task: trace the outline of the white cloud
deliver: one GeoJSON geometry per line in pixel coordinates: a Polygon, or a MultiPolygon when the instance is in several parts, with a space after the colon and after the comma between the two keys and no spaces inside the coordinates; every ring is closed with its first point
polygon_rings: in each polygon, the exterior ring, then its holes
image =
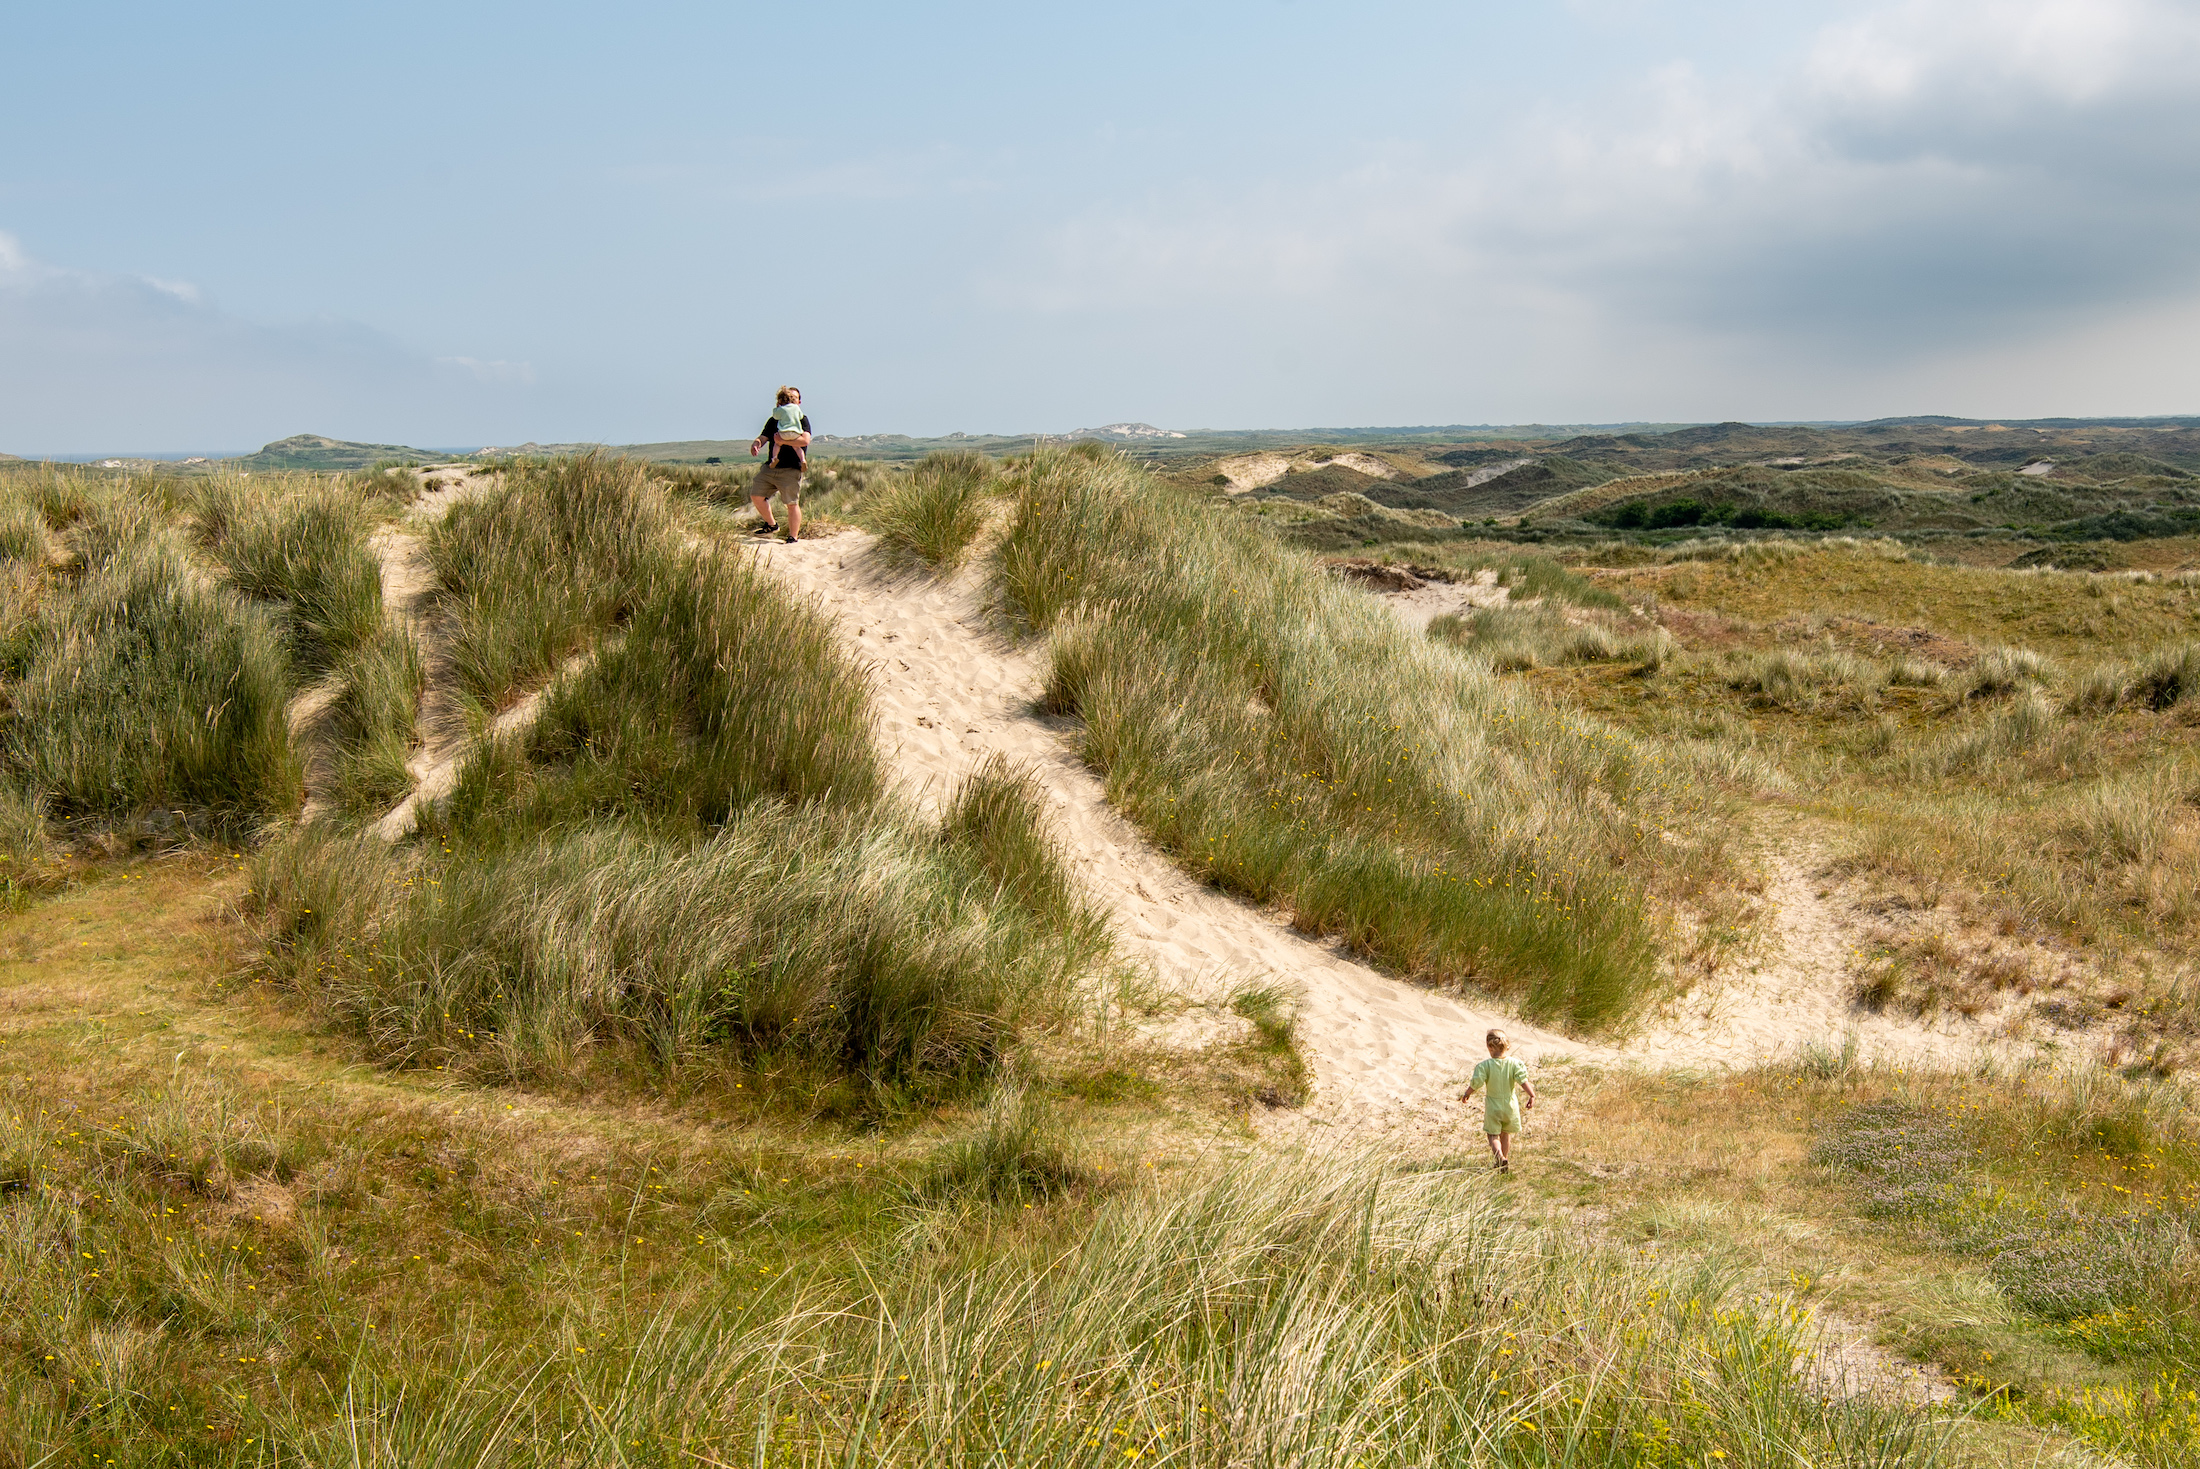
{"type": "Polygon", "coordinates": [[[1887,106],[1943,106],[2039,97],[2073,107],[2102,103],[2135,87],[2190,86],[2192,52],[2200,41],[2200,19],[2189,8],[2146,0],[1910,0],[1825,29],[1813,49],[1805,70],[1811,81],[1830,98],[1887,106]]]}
{"type": "MultiPolygon", "coordinates": [[[[1400,365],[1446,361],[1429,343],[1447,336],[1513,357],[1553,359],[1548,334],[1567,333],[1564,392],[1590,382],[1613,404],[1644,387],[1617,377],[1623,363],[1752,362],[1755,390],[1778,378],[1822,400],[2019,341],[2059,339],[2103,318],[2144,322],[2155,305],[2185,301],[2200,270],[2200,23],[2200,8],[2141,0],[1913,0],[1870,8],[1822,31],[1783,67],[1745,79],[1707,78],[1683,63],[1646,68],[1629,91],[1598,103],[1536,115],[1452,162],[1399,158],[1349,174],[1162,198],[1134,211],[1094,211],[1032,241],[985,283],[994,299],[1040,313],[1181,313],[1180,329],[1265,334],[1318,321],[1338,359],[1387,350],[1400,365]]],[[[2121,338],[2158,355],[2171,349],[2161,335],[2132,327],[2121,338]]],[[[1716,411],[1709,389],[1726,375],[1710,367],[1694,412],[1716,411]]]]}

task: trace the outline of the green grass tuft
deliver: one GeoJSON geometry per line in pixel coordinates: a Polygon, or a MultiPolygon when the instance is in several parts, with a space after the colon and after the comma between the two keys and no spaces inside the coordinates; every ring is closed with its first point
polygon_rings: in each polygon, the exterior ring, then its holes
{"type": "Polygon", "coordinates": [[[338,802],[349,814],[365,817],[379,815],[404,796],[413,784],[409,764],[415,745],[415,726],[423,673],[419,650],[408,632],[387,626],[375,637],[355,647],[337,669],[344,686],[330,709],[330,734],[338,749],[338,802]]]}
{"type": "Polygon", "coordinates": [[[993,460],[972,451],[941,451],[925,456],[907,476],[893,481],[868,503],[865,519],[889,555],[947,571],[961,562],[983,528],[995,469],[993,460]]]}
{"type": "Polygon", "coordinates": [[[370,522],[367,503],[343,485],[320,482],[274,488],[236,479],[215,479],[203,489],[198,516],[201,537],[240,592],[274,604],[298,665],[314,675],[324,674],[358,646],[380,635],[383,624],[379,567],[364,543],[370,522]]]}
{"type": "Polygon", "coordinates": [[[1024,1086],[1002,1085],[988,1102],[977,1128],[943,1147],[934,1158],[922,1182],[918,1197],[930,1200],[969,1199],[997,1205],[1038,1203],[1092,1182],[1093,1175],[1064,1144],[1054,1118],[1042,1098],[1024,1086]]]}
{"type": "Polygon", "coordinates": [[[280,637],[266,615],[207,583],[150,505],[125,496],[78,523],[79,550],[90,567],[79,584],[53,593],[17,642],[18,680],[9,688],[14,713],[0,739],[0,758],[27,790],[43,796],[56,816],[124,815],[156,808],[194,808],[234,821],[290,810],[299,799],[302,774],[283,719],[290,674],[280,637]]]}
{"type": "Polygon", "coordinates": [[[463,778],[451,814],[457,828],[478,839],[486,823],[542,828],[615,813],[637,816],[664,828],[690,831],[719,822],[760,797],[821,800],[858,810],[877,800],[884,788],[867,689],[830,625],[732,551],[675,549],[666,541],[649,556],[635,555],[625,577],[630,614],[623,635],[599,649],[592,664],[549,689],[520,764],[498,750],[486,749],[463,778]]]}
{"type": "Polygon", "coordinates": [[[758,801],[701,844],[662,841],[626,827],[599,825],[480,851],[461,840],[406,862],[370,838],[309,832],[261,857],[252,890],[276,973],[344,1020],[391,1064],[521,1077],[568,1077],[592,1055],[649,1057],[666,1074],[720,1054],[766,1070],[785,1063],[855,1078],[874,1102],[954,1093],[986,1075],[1025,1025],[1055,1020],[1074,976],[1061,955],[1036,951],[1026,922],[988,899],[922,835],[843,813],[758,801]]]}
{"type": "Polygon", "coordinates": [[[1043,932],[1054,936],[1069,952],[1089,961],[1099,959],[1110,947],[1107,917],[1079,892],[1058,843],[1046,822],[1042,791],[1034,773],[996,754],[966,780],[942,818],[942,833],[950,843],[968,854],[1003,896],[1029,913],[1043,932]]]}
{"type": "Polygon", "coordinates": [[[514,465],[495,488],[454,505],[426,538],[446,610],[454,621],[453,658],[467,692],[484,704],[498,708],[551,674],[565,658],[629,612],[641,576],[663,561],[671,522],[664,494],[643,464],[591,454],[582,458],[514,465]]]}

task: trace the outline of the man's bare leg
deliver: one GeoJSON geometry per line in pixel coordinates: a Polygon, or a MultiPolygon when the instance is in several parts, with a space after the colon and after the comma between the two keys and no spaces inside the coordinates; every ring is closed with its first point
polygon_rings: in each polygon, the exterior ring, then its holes
{"type": "Polygon", "coordinates": [[[753,507],[760,520],[766,525],[776,528],[769,506],[769,500],[768,496],[752,494],[751,498],[753,507]]]}
{"type": "Polygon", "coordinates": [[[799,502],[785,504],[788,535],[799,540],[802,517],[799,502]]]}

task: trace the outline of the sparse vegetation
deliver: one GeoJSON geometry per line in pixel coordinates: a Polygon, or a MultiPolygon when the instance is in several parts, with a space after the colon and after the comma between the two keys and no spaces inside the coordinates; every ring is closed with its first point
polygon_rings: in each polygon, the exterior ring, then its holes
{"type": "Polygon", "coordinates": [[[741,1143],[588,1110],[500,1123],[398,1090],[362,1097],[333,1087],[308,1109],[250,1097],[210,1055],[172,1079],[118,1072],[100,1092],[17,1081],[0,1104],[0,1150],[13,1191],[0,1250],[10,1363],[0,1384],[18,1450],[144,1457],[206,1453],[356,1464],[733,1461],[761,1450],[768,1462],[1122,1464],[1129,1455],[1187,1463],[1431,1464],[1472,1452],[1600,1465],[1705,1461],[1767,1469],[1803,1461],[1914,1467],[1942,1461],[1945,1431],[1916,1410],[1871,1397],[1828,1399],[1796,1373],[1810,1328],[1785,1302],[1752,1302],[1721,1271],[1651,1263],[1506,1211],[1477,1173],[1395,1170],[1355,1158],[1242,1162],[1152,1181],[1126,1157],[1068,1161],[1021,1096],[1002,1096],[963,1147],[905,1159],[857,1144],[800,1145],[767,1123],[741,1143]]]}
{"type": "Polygon", "coordinates": [[[1481,608],[1464,616],[1447,614],[1432,621],[1429,635],[1439,641],[1470,650],[1499,672],[1512,672],[1549,665],[1626,661],[1642,667],[1655,667],[1665,657],[1670,641],[1661,630],[1618,632],[1604,622],[1569,619],[1561,610],[1548,604],[1481,608]]]}
{"type": "Polygon", "coordinates": [[[2200,599],[2182,580],[1941,566],[1883,541],[1672,546],[1646,561],[1636,547],[1579,553],[1573,568],[1624,599],[1625,613],[1587,613],[1540,600],[1437,624],[1431,632],[1534,679],[1544,694],[1691,750],[1747,758],[1777,770],[1777,788],[1812,791],[1837,877],[1863,884],[1860,902],[1903,913],[1855,959],[1857,991],[1872,1004],[1921,1013],[2055,1003],[2054,1014],[2117,1027],[2119,1049],[2173,1067],[2200,1036],[2200,1013],[2181,969],[2200,948],[2200,814],[2186,642],[2158,636],[2200,616],[2200,599]],[[2008,966],[1999,945],[2018,939],[2083,950],[2084,965],[2008,966]],[[2008,630],[2054,619],[2053,654],[2005,640],[2008,630]],[[1660,658],[1627,657],[1627,640],[1662,638],[1660,658]]]}

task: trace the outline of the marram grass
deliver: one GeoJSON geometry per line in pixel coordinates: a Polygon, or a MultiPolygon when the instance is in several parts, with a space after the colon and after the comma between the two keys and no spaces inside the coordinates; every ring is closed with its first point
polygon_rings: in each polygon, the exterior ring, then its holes
{"type": "Polygon", "coordinates": [[[995,463],[980,453],[966,451],[937,451],[920,460],[906,476],[893,479],[867,501],[864,518],[889,556],[950,570],[964,558],[984,526],[988,499],[995,473],[995,463]]]}
{"type": "Polygon", "coordinates": [[[297,662],[308,675],[319,676],[383,630],[379,567],[365,544],[371,511],[367,497],[344,481],[223,478],[210,480],[202,492],[197,516],[199,536],[234,588],[273,607],[297,662]]]}
{"type": "Polygon", "coordinates": [[[1343,935],[1355,948],[1405,973],[1434,982],[1470,982],[1517,998],[1534,1017],[1590,1029],[1619,1025],[1661,982],[1653,892],[1716,865],[1725,808],[1679,762],[1591,720],[1567,716],[1399,624],[1388,611],[1226,509],[1162,491],[1134,467],[1109,455],[1043,452],[1009,474],[1013,514],[993,561],[1003,600],[1051,640],[1050,705],[1083,716],[1085,755],[1106,774],[1111,800],[1197,874],[1255,899],[1285,905],[1304,930],[1343,935]]]}
{"type": "MultiPolygon", "coordinates": [[[[995,764],[974,774],[933,828],[889,795],[866,679],[827,621],[735,552],[682,538],[661,499],[624,466],[583,460],[539,467],[513,484],[495,518],[437,533],[449,554],[533,556],[556,544],[582,558],[574,583],[617,593],[616,604],[565,625],[556,645],[580,639],[582,656],[544,690],[538,715],[524,731],[482,741],[415,841],[399,851],[335,830],[310,830],[261,854],[252,893],[272,967],[390,1064],[505,1077],[564,1077],[598,1062],[669,1078],[701,1066],[795,1067],[866,1110],[963,1091],[985,1079],[1027,1030],[1059,1023],[1077,986],[1112,950],[1105,923],[1071,883],[1029,774],[995,764]],[[623,506],[638,518],[613,530],[587,519],[623,506]]],[[[344,717],[360,727],[360,780],[400,759],[407,669],[356,669],[344,717]]],[[[475,650],[504,649],[514,674],[547,646],[506,623],[514,608],[466,593],[451,604],[475,650]]]]}
{"type": "Polygon", "coordinates": [[[56,816],[129,816],[154,808],[208,810],[226,820],[247,821],[293,809],[300,795],[302,774],[283,719],[292,675],[280,634],[266,610],[249,605],[199,570],[169,524],[169,508],[126,486],[71,494],[44,482],[34,503],[82,564],[74,582],[45,578],[27,618],[10,631],[7,693],[13,714],[0,737],[0,757],[15,782],[56,816]]]}
{"type": "Polygon", "coordinates": [[[528,1161],[427,1111],[325,1117],[267,1106],[192,1074],[85,1109],[40,1084],[15,1085],[0,1102],[0,1154],[14,1189],[0,1224],[0,1411],[15,1460],[476,1468],[590,1464],[1193,1466],[1702,1466],[1785,1469],[1801,1464],[1919,1469],[1942,1462],[1945,1427],[1921,1411],[1814,1387],[1804,1370],[1811,1326],[1783,1301],[1749,1301],[1712,1272],[1653,1266],[1507,1212],[1479,1170],[1399,1173],[1364,1157],[1245,1161],[1100,1192],[1009,1191],[1004,1212],[922,1204],[923,1184],[874,1172],[833,1185],[843,1231],[828,1250],[773,1229],[821,1186],[724,1157],[702,1171],[621,1147],[528,1161]]]}

